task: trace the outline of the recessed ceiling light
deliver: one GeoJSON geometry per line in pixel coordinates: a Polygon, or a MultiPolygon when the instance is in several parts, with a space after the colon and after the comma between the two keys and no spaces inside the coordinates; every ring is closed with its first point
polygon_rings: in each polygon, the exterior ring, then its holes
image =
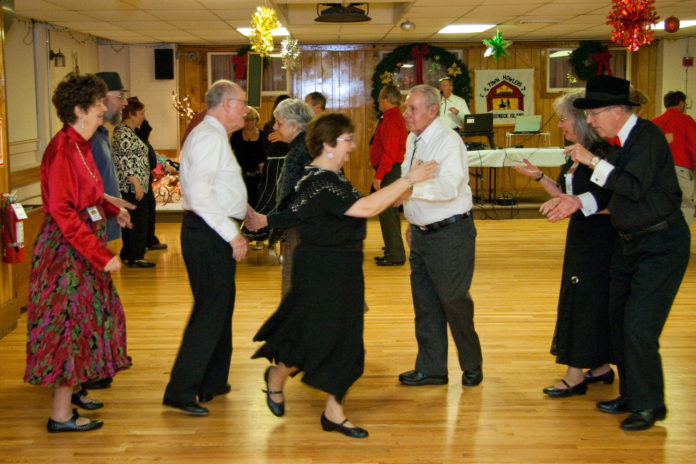
{"type": "Polygon", "coordinates": [[[439,34],[448,34],[471,33],[476,33],[485,31],[492,28],[496,26],[495,24],[453,24],[445,27],[438,31],[439,34]]]}
{"type": "MultiPolygon", "coordinates": [[[[696,25],[696,20],[680,20],[679,23],[680,29],[693,26],[696,25]]],[[[653,26],[653,29],[658,30],[664,30],[664,21],[662,21],[653,26]]]]}
{"type": "MultiPolygon", "coordinates": [[[[285,27],[280,27],[273,30],[272,33],[273,36],[286,36],[290,35],[288,31],[285,27]]],[[[241,28],[237,28],[237,31],[243,35],[247,37],[251,34],[252,28],[246,27],[239,27],[241,28]]]]}

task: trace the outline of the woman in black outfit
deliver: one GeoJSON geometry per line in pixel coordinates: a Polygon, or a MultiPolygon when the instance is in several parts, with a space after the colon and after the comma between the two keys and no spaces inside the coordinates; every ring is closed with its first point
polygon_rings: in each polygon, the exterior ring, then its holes
{"type": "Polygon", "coordinates": [[[263,137],[257,126],[260,118],[259,114],[254,108],[250,107],[250,111],[245,115],[244,120],[245,123],[243,128],[232,133],[230,137],[230,143],[234,154],[241,168],[243,179],[247,188],[248,204],[256,207],[258,202],[259,188],[259,183],[261,176],[261,171],[266,159],[264,152],[263,137]]]}
{"type": "MultiPolygon", "coordinates": [[[[550,353],[556,356],[556,363],[568,365],[564,378],[554,385],[543,389],[544,393],[552,397],[563,397],[586,394],[588,383],[602,381],[606,384],[612,383],[615,375],[609,364],[612,360],[609,329],[608,309],[609,293],[609,267],[616,234],[611,225],[608,211],[590,211],[587,216],[580,210],[571,216],[568,226],[556,325],[550,353]]],[[[609,196],[610,192],[589,181],[593,171],[586,166],[569,160],[563,165],[557,183],[548,177],[525,159],[526,166],[512,166],[515,170],[540,182],[546,191],[553,196],[562,193],[575,195],[583,199],[583,193],[592,191],[596,194],[609,196]]],[[[605,158],[611,148],[586,122],[584,112],[573,107],[573,101],[583,96],[582,92],[560,96],[554,103],[554,108],[560,119],[558,126],[562,129],[567,140],[580,143],[598,157],[605,158]]],[[[561,199],[554,198],[543,204],[540,212],[545,213],[553,208],[561,199]]]]}
{"type": "Polygon", "coordinates": [[[267,357],[274,364],[265,371],[267,403],[272,413],[277,416],[284,415],[284,401],[282,390],[286,378],[303,370],[303,382],[328,393],[325,410],[320,418],[324,431],[337,431],[353,438],[366,438],[369,432],[350,423],[343,413],[343,399],[349,388],[362,374],[364,365],[363,322],[364,283],[362,269],[363,258],[362,247],[366,232],[365,218],[376,215],[409,192],[409,187],[415,183],[434,177],[437,166],[435,162],[415,165],[407,175],[377,192],[362,198],[340,171],[354,147],[353,139],[354,125],[346,115],[333,113],[323,115],[311,121],[307,127],[306,141],[312,161],[305,169],[289,207],[298,219],[297,231],[300,240],[295,251],[291,288],[276,311],[264,324],[253,339],[265,342],[252,357],[267,357]]]}

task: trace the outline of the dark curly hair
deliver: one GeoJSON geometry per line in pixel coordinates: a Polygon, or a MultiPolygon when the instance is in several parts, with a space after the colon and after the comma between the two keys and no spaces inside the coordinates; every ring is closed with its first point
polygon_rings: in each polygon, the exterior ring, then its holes
{"type": "Polygon", "coordinates": [[[79,106],[85,112],[100,99],[105,98],[107,90],[106,85],[103,80],[94,74],[80,75],[74,73],[70,73],[59,83],[54,92],[52,97],[52,101],[57,111],[59,119],[66,124],[73,124],[77,119],[74,110],[75,106],[79,106]]]}
{"type": "Polygon", "coordinates": [[[331,147],[336,147],[336,140],[342,133],[353,133],[355,129],[354,122],[347,116],[340,113],[327,113],[319,116],[309,122],[306,129],[306,144],[311,158],[314,159],[321,155],[323,148],[324,141],[331,147]]]}
{"type": "Polygon", "coordinates": [[[144,104],[139,101],[137,97],[131,97],[127,99],[127,104],[122,110],[122,120],[128,119],[129,117],[133,115],[138,111],[144,109],[144,104]]]}

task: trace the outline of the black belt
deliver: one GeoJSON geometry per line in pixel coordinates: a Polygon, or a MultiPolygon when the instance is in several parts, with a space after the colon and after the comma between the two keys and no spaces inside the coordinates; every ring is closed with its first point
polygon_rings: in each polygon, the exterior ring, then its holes
{"type": "MultiPolygon", "coordinates": [[[[198,218],[203,219],[202,217],[197,214],[193,211],[189,210],[184,210],[184,214],[190,216],[198,218]]],[[[228,217],[231,219],[238,222],[241,222],[242,220],[232,217],[228,217]]]]}
{"type": "Polygon", "coordinates": [[[422,231],[426,232],[430,232],[438,230],[448,225],[455,223],[464,219],[471,215],[471,211],[461,214],[454,215],[443,220],[437,222],[422,226],[418,225],[413,225],[422,231]]]}
{"type": "Polygon", "coordinates": [[[683,215],[679,209],[675,214],[664,220],[638,230],[627,232],[617,231],[618,236],[623,240],[628,241],[635,239],[648,234],[666,229],[672,225],[684,220],[683,215]]]}

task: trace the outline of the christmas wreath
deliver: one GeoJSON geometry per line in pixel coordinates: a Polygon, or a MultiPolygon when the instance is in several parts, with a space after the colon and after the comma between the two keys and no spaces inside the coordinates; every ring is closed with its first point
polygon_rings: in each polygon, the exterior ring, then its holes
{"type": "Polygon", "coordinates": [[[581,80],[586,81],[593,76],[601,74],[603,69],[606,69],[608,75],[612,75],[609,65],[609,60],[610,54],[607,46],[603,45],[598,41],[581,41],[579,47],[572,52],[569,59],[571,65],[574,73],[581,80]]]}
{"type": "Polygon", "coordinates": [[[399,72],[403,64],[415,59],[416,77],[422,79],[422,59],[431,59],[435,62],[427,72],[433,72],[441,67],[447,70],[447,75],[452,79],[453,87],[453,93],[469,101],[472,95],[471,82],[467,66],[453,54],[442,48],[428,44],[418,43],[413,43],[395,48],[392,52],[385,56],[376,67],[375,71],[372,77],[372,95],[376,111],[379,113],[377,98],[381,89],[384,85],[393,83],[393,74],[399,72]]]}
{"type": "MultiPolygon", "coordinates": [[[[246,77],[246,68],[248,56],[248,52],[253,52],[250,44],[241,48],[237,50],[237,55],[232,58],[233,66],[235,73],[235,79],[240,80],[244,80],[246,77]]],[[[262,65],[264,70],[266,69],[269,63],[268,57],[264,56],[263,58],[262,65]]]]}

